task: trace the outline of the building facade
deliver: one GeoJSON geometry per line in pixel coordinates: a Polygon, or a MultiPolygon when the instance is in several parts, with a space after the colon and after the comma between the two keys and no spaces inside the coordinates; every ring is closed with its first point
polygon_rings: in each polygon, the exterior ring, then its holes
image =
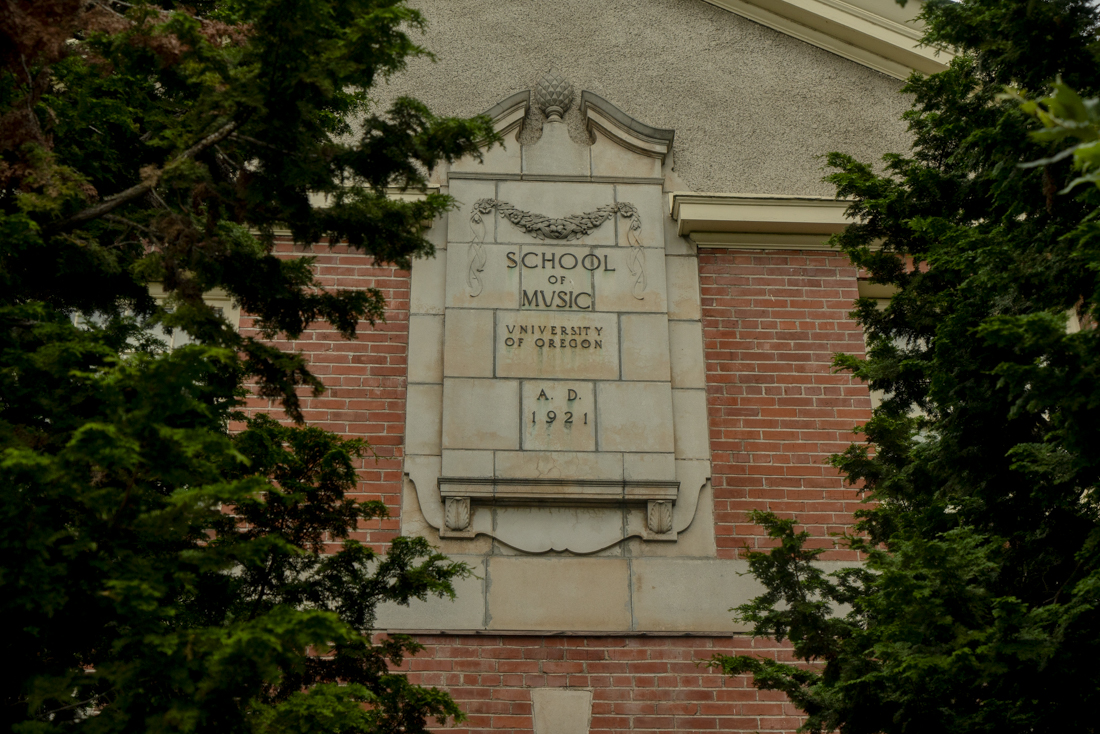
{"type": "MultiPolygon", "coordinates": [[[[311,252],[326,286],[381,289],[388,300],[387,320],[350,343],[319,327],[291,347],[307,351],[328,392],[304,401],[306,419],[331,431],[368,438],[377,455],[361,466],[361,493],[385,501],[392,516],[363,529],[364,540],[381,549],[397,534],[421,535],[476,572],[458,585],[458,598],[379,610],[378,629],[415,635],[426,649],[405,665],[414,681],[447,689],[470,716],[455,730],[550,733],[645,731],[794,731],[800,718],[782,696],[758,692],[743,678],[727,679],[704,666],[711,654],[749,651],[782,658],[783,647],[750,637],[728,610],[759,592],[743,558],[744,549],[763,547],[762,531],[746,519],[752,508],[795,514],[824,548],[849,526],[860,498],[825,461],[855,440],[852,428],[868,418],[872,399],[863,385],[831,369],[835,352],[862,353],[862,333],[846,315],[863,288],[857,270],[825,241],[844,226],[843,207],[821,181],[821,154],[840,149],[869,161],[906,147],[899,79],[913,69],[935,71],[944,59],[915,46],[919,33],[892,1],[640,0],[588,4],[459,0],[422,6],[431,26],[424,43],[439,59],[411,65],[382,95],[414,94],[440,114],[489,113],[506,144],[432,173],[432,185],[456,198],[457,208],[428,232],[438,254],[401,272],[339,247],[311,252]]],[[[826,564],[857,562],[843,550],[829,550],[826,564]]]]}

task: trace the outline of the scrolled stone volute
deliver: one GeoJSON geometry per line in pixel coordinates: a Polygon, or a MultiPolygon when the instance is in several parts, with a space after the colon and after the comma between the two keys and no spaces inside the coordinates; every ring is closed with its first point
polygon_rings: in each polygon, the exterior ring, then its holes
{"type": "Polygon", "coordinates": [[[572,105],[574,97],[574,90],[572,84],[556,72],[550,71],[543,75],[539,81],[535,91],[535,101],[540,110],[552,121],[559,121],[572,105]]]}

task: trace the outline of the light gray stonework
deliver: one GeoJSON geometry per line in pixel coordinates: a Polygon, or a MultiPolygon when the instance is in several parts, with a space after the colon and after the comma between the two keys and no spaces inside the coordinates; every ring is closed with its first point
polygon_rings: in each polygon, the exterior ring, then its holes
{"type": "Polygon", "coordinates": [[[442,352],[444,328],[443,315],[419,314],[411,314],[409,323],[408,383],[432,383],[441,384],[443,375],[443,356],[442,352]]]}
{"type": "Polygon", "coordinates": [[[593,694],[591,690],[573,690],[558,688],[538,688],[531,691],[533,726],[534,734],[586,734],[590,731],[593,694]]]}
{"type": "Polygon", "coordinates": [[[441,413],[443,393],[442,386],[430,384],[410,384],[407,389],[406,404],[407,417],[405,439],[406,451],[411,455],[439,455],[441,448],[441,413]]]}
{"type": "Polygon", "coordinates": [[[671,382],[597,382],[597,398],[599,405],[599,441],[601,449],[608,451],[631,451],[672,453],[674,448],[673,411],[671,382]]]}
{"type": "Polygon", "coordinates": [[[445,378],[442,393],[442,447],[450,449],[489,449],[516,450],[520,448],[519,412],[520,408],[519,393],[520,382],[513,380],[445,378]]]}
{"type": "Polygon", "coordinates": [[[631,625],[631,591],[628,581],[628,561],[621,559],[528,558],[522,557],[493,557],[490,562],[492,583],[488,591],[488,629],[501,630],[521,629],[550,630],[577,628],[605,631],[629,629],[631,625]]]}
{"type": "Polygon", "coordinates": [[[668,382],[671,374],[670,370],[669,325],[667,314],[643,314],[634,313],[620,315],[620,322],[622,365],[621,372],[623,380],[657,381],[668,382]]]}
{"type": "MultiPolygon", "coordinates": [[[[708,467],[705,404],[673,395],[672,366],[702,362],[702,344],[688,341],[671,353],[667,265],[673,260],[677,326],[698,326],[697,279],[693,256],[664,256],[667,214],[661,179],[594,176],[587,144],[572,141],[558,116],[573,105],[573,90],[556,77],[542,82],[541,105],[553,113],[538,141],[520,146],[520,177],[491,170],[500,162],[458,166],[442,182],[461,204],[447,221],[447,260],[443,292],[438,294],[440,267],[415,267],[412,278],[416,324],[410,327],[410,351],[426,360],[410,376],[407,452],[420,477],[412,477],[427,526],[437,528],[441,538],[472,539],[485,534],[520,552],[568,551],[591,555],[631,537],[672,542],[691,522],[708,467]],[[441,474],[432,477],[420,457],[438,457],[441,474]],[[442,345],[437,319],[443,305],[442,345]],[[438,407],[441,417],[420,415],[438,407]],[[442,375],[433,363],[442,353],[442,375]]],[[[666,161],[674,135],[633,119],[586,90],[579,96],[590,130],[618,148],[617,161],[666,161]]],[[[500,129],[520,130],[525,97],[519,94],[494,107],[500,129]]]]}
{"type": "MultiPolygon", "coordinates": [[[[403,508],[402,527],[458,550],[483,548],[485,535],[494,539],[493,552],[523,561],[522,554],[558,553],[627,558],[628,538],[673,548],[693,524],[710,471],[705,398],[696,376],[702,359],[698,274],[695,253],[670,233],[662,177],[596,173],[588,145],[568,136],[564,123],[550,119],[538,140],[519,147],[520,176],[509,159],[494,158],[482,166],[463,161],[438,180],[460,203],[447,217],[446,267],[414,265],[410,352],[425,360],[410,375],[406,472],[417,498],[416,507],[403,508]]],[[[674,132],[649,127],[587,91],[567,100],[568,88],[554,82],[554,95],[541,97],[547,110],[570,109],[577,99],[591,133],[617,149],[603,149],[603,161],[620,171],[657,173],[668,158],[674,132]]],[[[498,126],[523,136],[521,112],[532,96],[519,94],[494,107],[498,126]]],[[[681,547],[686,554],[714,554],[713,529],[694,528],[681,547]]],[[[498,619],[508,619],[509,605],[501,598],[498,619]]],[[[701,515],[710,523],[709,505],[701,515]]]]}
{"type": "MultiPolygon", "coordinates": [[[[451,555],[452,559],[470,564],[476,576],[458,582],[456,600],[432,598],[425,602],[413,601],[407,608],[394,604],[383,605],[378,612],[377,629],[395,631],[436,631],[511,632],[518,631],[680,633],[732,633],[749,631],[749,626],[735,619],[731,608],[762,593],[764,589],[748,572],[748,561],[705,558],[532,557],[500,554],[484,555],[451,555]]],[[[829,573],[851,565],[838,562],[817,562],[817,566],[829,573]]]]}
{"type": "MultiPolygon", "coordinates": [[[[620,338],[617,314],[607,313],[512,311],[497,310],[496,315],[496,376],[507,377],[597,379],[617,379],[620,374],[619,348],[620,338]],[[566,335],[566,348],[559,347],[563,328],[569,332],[580,331],[566,335]]],[[[476,348],[488,350],[493,346],[483,340],[476,348]]]]}
{"type": "Polygon", "coordinates": [[[521,387],[523,439],[522,444],[523,451],[596,451],[595,408],[594,384],[589,381],[558,381],[524,380],[521,387]],[[547,419],[551,413],[555,420],[547,419]]]}
{"type": "MultiPolygon", "coordinates": [[[[740,628],[724,612],[751,590],[734,575],[744,565],[715,558],[698,266],[693,244],[674,233],[664,190],[673,131],[650,128],[586,91],[576,90],[568,104],[560,85],[544,106],[566,108],[565,117],[584,115],[591,146],[551,120],[534,139],[522,127],[531,95],[508,98],[496,108],[498,126],[508,130],[509,150],[488,157],[482,166],[466,160],[432,176],[461,203],[432,233],[446,260],[417,262],[412,270],[409,351],[419,361],[409,372],[405,486],[400,520],[402,533],[426,536],[443,550],[472,564],[478,578],[463,581],[459,601],[413,602],[410,611],[387,607],[379,613],[379,628],[486,631],[661,632],[733,632],[740,628]]],[[[583,704],[559,723],[551,719],[544,701],[539,731],[571,731],[587,719],[583,704]]]]}
{"type": "Polygon", "coordinates": [[[470,349],[470,344],[476,344],[493,331],[493,311],[481,309],[448,309],[445,321],[444,344],[444,375],[448,377],[493,377],[493,354],[489,349],[470,349]]]}
{"type": "Polygon", "coordinates": [[[417,260],[410,288],[410,314],[435,314],[442,315],[444,311],[444,295],[446,283],[447,251],[438,251],[433,258],[417,260]]]}

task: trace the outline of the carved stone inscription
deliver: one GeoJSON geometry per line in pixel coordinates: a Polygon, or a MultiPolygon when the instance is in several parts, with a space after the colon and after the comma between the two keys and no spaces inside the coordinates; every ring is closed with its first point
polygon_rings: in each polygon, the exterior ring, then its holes
{"type": "Polygon", "coordinates": [[[618,315],[610,313],[555,313],[524,311],[496,311],[496,377],[607,379],[619,379],[619,340],[618,315]]]}
{"type": "MultiPolygon", "coordinates": [[[[490,257],[484,244],[487,234],[487,218],[495,209],[501,217],[529,236],[542,241],[573,241],[585,237],[619,215],[624,221],[621,243],[626,245],[626,266],[632,297],[640,301],[645,300],[648,282],[645,260],[645,250],[639,237],[642,224],[637,208],[629,202],[619,202],[602,206],[593,211],[556,218],[521,210],[507,202],[489,198],[477,200],[471,211],[471,230],[474,236],[468,253],[467,290],[471,298],[477,298],[485,287],[483,273],[490,257]]],[[[606,275],[619,269],[610,265],[608,254],[592,251],[568,251],[563,248],[538,252],[526,247],[523,252],[517,250],[507,251],[508,269],[545,269],[549,260],[551,270],[558,269],[561,273],[550,273],[546,279],[549,290],[524,287],[522,307],[590,310],[595,308],[590,278],[576,278],[601,271],[606,275]],[[587,289],[568,287],[587,280],[587,289]]]]}
{"type": "Polygon", "coordinates": [[[523,450],[596,451],[596,408],[592,382],[554,381],[523,381],[521,389],[523,430],[523,450]]]}
{"type": "Polygon", "coordinates": [[[506,252],[508,270],[521,270],[520,308],[525,309],[562,309],[588,311],[595,310],[593,272],[617,273],[616,262],[620,253],[593,253],[589,248],[570,248],[559,246],[553,248],[525,247],[506,252]]]}

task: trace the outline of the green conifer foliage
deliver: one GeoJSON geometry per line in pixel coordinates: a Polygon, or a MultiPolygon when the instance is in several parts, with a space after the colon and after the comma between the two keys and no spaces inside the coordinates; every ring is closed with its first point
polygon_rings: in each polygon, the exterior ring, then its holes
{"type": "Polygon", "coordinates": [[[1100,677],[1094,663],[1100,653],[1100,450],[1100,234],[1097,187],[1076,186],[1072,156],[1057,156],[1061,144],[1016,98],[1041,96],[1058,77],[1087,97],[1100,91],[1096,4],[1082,0],[928,0],[923,12],[929,42],[961,52],[945,72],[907,81],[914,105],[905,116],[915,143],[907,155],[888,155],[881,170],[836,152],[827,159],[839,195],[852,198],[850,227],[833,240],[878,283],[898,289],[884,310],[871,300],[859,301],[855,315],[867,332],[867,359],[839,355],[836,363],[887,395],[862,431],[867,438],[833,460],[870,503],[861,513],[857,536],[846,540],[867,559],[865,565],[826,575],[812,562],[822,551],[808,549],[795,521],[761,511],[754,515],[779,545],[772,553],[750,553],[751,570],[769,591],[737,611],[759,634],[791,641],[799,666],[745,656],[714,658],[728,674],[752,673],[757,687],[782,690],[807,714],[806,731],[879,732],[1033,732],[1096,731],[1095,717],[1084,702],[1100,697],[1100,677]]]}
{"type": "Polygon", "coordinates": [[[314,321],[327,320],[347,338],[385,314],[378,290],[328,290],[317,283],[309,258],[275,257],[273,231],[287,227],[301,246],[327,238],[400,267],[433,251],[423,236],[426,224],[453,205],[446,195],[390,198],[388,187],[425,188],[425,171],[496,140],[489,120],[439,118],[412,98],[379,109],[371,87],[426,51],[411,40],[424,18],[398,0],[11,0],[0,4],[0,608],[5,630],[0,646],[8,673],[0,704],[0,730],[19,732],[412,732],[460,712],[444,692],[414,686],[390,667],[420,649],[410,638],[371,639],[377,604],[453,594],[452,580],[469,573],[419,540],[398,538],[384,557],[350,538],[361,522],[385,515],[382,504],[349,499],[369,445],[261,417],[232,434],[246,389],[277,400],[300,423],[299,393],[322,388],[299,353],[273,347],[270,339],[295,339],[314,321]],[[258,320],[263,338],[243,337],[202,295],[221,288],[258,320]],[[186,331],[192,344],[168,352],[152,335],[162,329],[186,331]],[[148,292],[150,283],[161,283],[169,298],[158,303],[148,292]]]}

